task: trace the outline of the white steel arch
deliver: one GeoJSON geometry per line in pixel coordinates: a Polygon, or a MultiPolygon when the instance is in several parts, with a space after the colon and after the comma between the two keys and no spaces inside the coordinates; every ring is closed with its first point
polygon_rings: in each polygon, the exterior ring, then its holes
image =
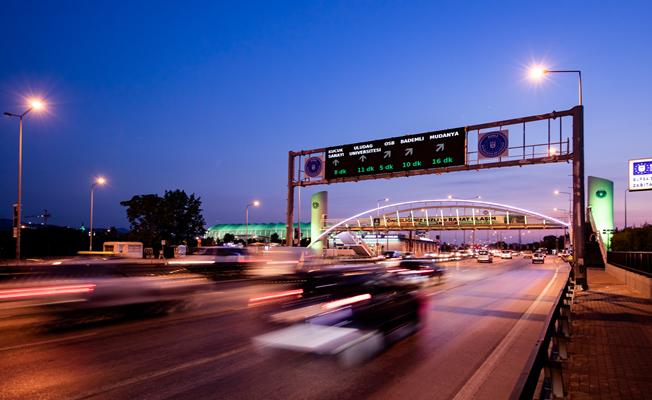
{"type": "Polygon", "coordinates": [[[432,208],[427,203],[441,203],[435,208],[445,208],[442,203],[451,203],[447,206],[452,207],[459,204],[478,205],[494,207],[506,211],[515,211],[523,213],[527,215],[536,216],[556,223],[569,228],[570,224],[558,219],[535,211],[500,203],[478,200],[446,199],[434,199],[420,200],[400,202],[379,207],[375,207],[358,213],[339,222],[329,228],[320,234],[317,238],[313,238],[308,247],[310,247],[317,242],[321,240],[339,227],[347,223],[352,220],[362,217],[381,210],[408,205],[417,204],[422,204],[426,206],[421,208],[432,208]]]}

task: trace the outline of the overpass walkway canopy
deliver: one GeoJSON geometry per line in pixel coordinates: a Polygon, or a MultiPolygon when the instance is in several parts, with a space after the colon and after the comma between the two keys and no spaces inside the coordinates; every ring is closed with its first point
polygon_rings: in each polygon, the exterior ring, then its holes
{"type": "Polygon", "coordinates": [[[539,229],[564,229],[569,227],[569,223],[553,217],[534,211],[499,203],[477,200],[447,199],[435,199],[400,202],[366,210],[344,219],[325,219],[322,228],[322,234],[312,240],[312,244],[329,236],[344,231],[382,232],[387,231],[474,230],[539,229]]]}

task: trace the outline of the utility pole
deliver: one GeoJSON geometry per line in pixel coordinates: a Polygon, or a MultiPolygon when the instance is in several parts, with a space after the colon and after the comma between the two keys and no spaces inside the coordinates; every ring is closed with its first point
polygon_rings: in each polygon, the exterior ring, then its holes
{"type": "Polygon", "coordinates": [[[586,270],[584,262],[585,250],[585,206],[584,159],[584,119],[583,106],[580,105],[573,108],[574,113],[573,118],[573,215],[573,269],[575,280],[584,290],[588,289],[586,270]]]}

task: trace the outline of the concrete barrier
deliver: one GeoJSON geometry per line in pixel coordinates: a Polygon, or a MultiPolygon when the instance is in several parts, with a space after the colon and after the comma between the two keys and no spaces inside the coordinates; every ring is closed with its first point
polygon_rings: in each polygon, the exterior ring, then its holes
{"type": "Polygon", "coordinates": [[[640,296],[648,299],[652,299],[652,279],[644,275],[638,274],[611,264],[606,264],[605,271],[622,282],[631,289],[636,291],[642,295],[640,296]]]}

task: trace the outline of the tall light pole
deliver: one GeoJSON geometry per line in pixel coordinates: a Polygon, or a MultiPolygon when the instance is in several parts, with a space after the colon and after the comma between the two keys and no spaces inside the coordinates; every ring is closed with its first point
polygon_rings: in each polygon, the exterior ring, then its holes
{"type": "Polygon", "coordinates": [[[247,204],[245,212],[245,245],[248,245],[249,234],[248,231],[248,223],[249,207],[251,206],[258,207],[260,204],[260,202],[256,200],[252,202],[248,204],[247,204]]]}
{"type": "Polygon", "coordinates": [[[627,194],[629,190],[630,189],[626,189],[625,191],[624,204],[624,229],[627,229],[627,194]]]}
{"type": "MultiPolygon", "coordinates": [[[[553,208],[554,211],[562,213],[567,215],[569,226],[572,227],[572,221],[571,214],[570,210],[567,210],[558,208],[554,207],[556,208],[553,208]]],[[[565,227],[564,230],[564,248],[565,246],[565,242],[566,232],[568,228],[569,227],[565,227]]],[[[570,239],[572,244],[572,242],[571,236],[569,233],[569,241],[570,239]]]]}
{"type": "Polygon", "coordinates": [[[93,237],[93,222],[94,200],[94,190],[97,185],[102,186],[106,184],[106,178],[100,176],[100,177],[96,178],[94,182],[92,183],[90,191],[90,224],[89,233],[90,237],[89,244],[89,251],[93,251],[92,247],[93,237]]]}
{"type": "MultiPolygon", "coordinates": [[[[457,199],[460,200],[469,200],[482,199],[482,196],[478,195],[470,198],[458,198],[454,196],[449,194],[447,197],[448,199],[453,200],[457,199]]],[[[466,237],[465,236],[465,230],[463,230],[463,244],[465,244],[466,237]]],[[[472,234],[473,234],[472,241],[475,241],[475,228],[472,234]]]]}
{"type": "Polygon", "coordinates": [[[578,106],[573,108],[573,157],[572,161],[573,169],[573,194],[572,198],[573,236],[573,273],[577,283],[586,291],[588,288],[586,269],[584,261],[585,245],[585,195],[584,172],[584,122],[582,76],[580,70],[552,70],[538,66],[530,69],[530,77],[539,81],[544,76],[553,73],[566,73],[577,74],[578,78],[578,106]]]}
{"type": "MultiPolygon", "coordinates": [[[[573,243],[573,231],[572,227],[573,225],[572,220],[573,222],[572,215],[572,193],[563,191],[555,190],[554,193],[556,195],[567,195],[568,197],[569,206],[568,210],[563,210],[561,211],[566,211],[568,216],[568,221],[570,225],[569,234],[569,238],[571,243],[573,243]]],[[[557,208],[553,209],[556,211],[560,211],[561,210],[557,208]]]]}
{"type": "MultiPolygon", "coordinates": [[[[377,215],[378,221],[379,219],[379,211],[381,202],[388,202],[389,200],[389,198],[384,198],[382,199],[378,199],[377,202],[377,215]]],[[[378,230],[375,230],[376,242],[376,253],[377,257],[379,255],[378,246],[379,243],[378,238],[378,230]]],[[[379,220],[379,225],[380,225],[380,221],[379,220]]],[[[388,240],[387,238],[387,242],[388,244],[388,240]]]]}
{"type": "Polygon", "coordinates": [[[16,260],[20,262],[21,254],[21,235],[22,223],[21,219],[22,197],[22,166],[23,120],[28,113],[32,111],[39,111],[45,109],[45,103],[39,99],[32,99],[27,103],[29,104],[28,109],[21,114],[12,113],[10,112],[4,112],[5,116],[19,118],[19,142],[18,165],[17,201],[16,208],[16,229],[15,233],[16,243],[16,251],[15,249],[16,260]]]}

